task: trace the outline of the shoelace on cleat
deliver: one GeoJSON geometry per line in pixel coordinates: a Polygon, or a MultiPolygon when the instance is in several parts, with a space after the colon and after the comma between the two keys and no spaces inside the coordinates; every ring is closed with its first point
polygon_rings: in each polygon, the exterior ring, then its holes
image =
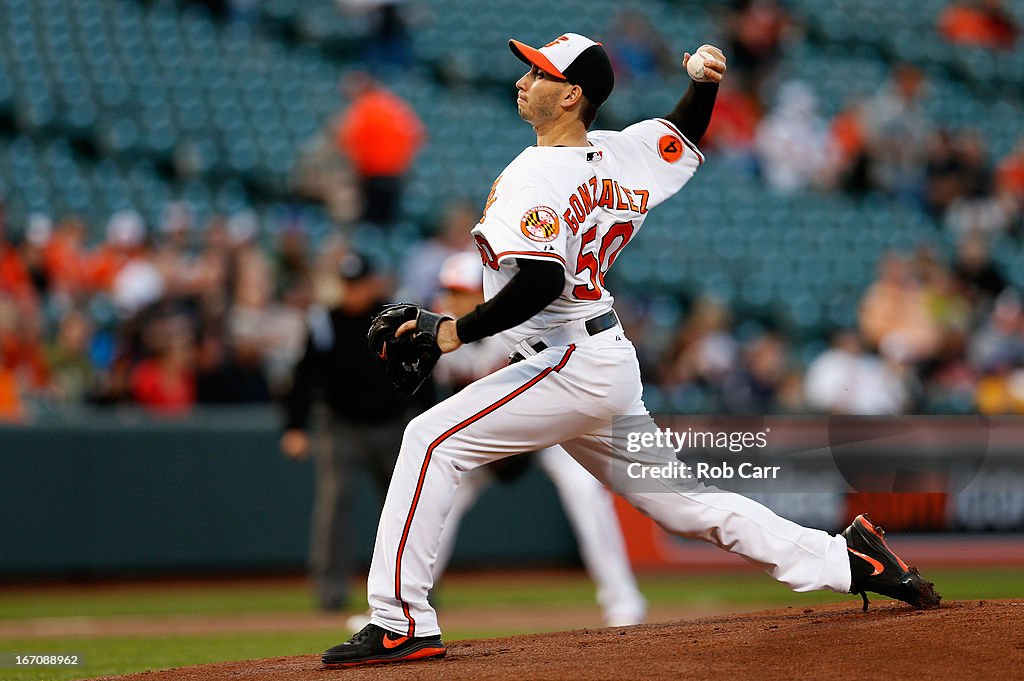
{"type": "Polygon", "coordinates": [[[367,639],[370,635],[372,625],[367,625],[362,629],[356,633],[349,639],[348,644],[357,644],[362,642],[367,639]]]}

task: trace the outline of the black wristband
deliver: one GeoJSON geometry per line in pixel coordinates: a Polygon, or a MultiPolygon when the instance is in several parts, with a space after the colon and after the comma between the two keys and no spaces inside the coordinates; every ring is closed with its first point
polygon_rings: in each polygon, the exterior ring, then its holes
{"type": "Polygon", "coordinates": [[[498,332],[497,330],[487,334],[488,329],[486,323],[486,317],[483,323],[481,321],[481,316],[478,311],[480,306],[466,315],[456,320],[456,332],[459,339],[462,343],[471,343],[498,332]]]}
{"type": "Polygon", "coordinates": [[[706,131],[711,119],[718,90],[718,83],[710,82],[699,82],[691,81],[690,86],[671,113],[667,114],[664,118],[674,124],[687,139],[694,144],[698,144],[706,131]]]}
{"type": "Polygon", "coordinates": [[[556,262],[521,258],[516,260],[519,270],[502,290],[490,300],[479,305],[472,311],[456,321],[456,333],[463,343],[473,342],[521,324],[542,310],[560,295],[564,284],[564,268],[556,262]]]}

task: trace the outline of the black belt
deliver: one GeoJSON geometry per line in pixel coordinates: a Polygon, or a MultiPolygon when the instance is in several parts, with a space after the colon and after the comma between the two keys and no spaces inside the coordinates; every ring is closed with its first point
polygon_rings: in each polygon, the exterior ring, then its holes
{"type": "MultiPolygon", "coordinates": [[[[619,322],[616,314],[614,310],[609,311],[585,322],[585,329],[588,335],[592,336],[616,326],[619,322]]],[[[537,353],[549,348],[542,340],[529,346],[537,353]]],[[[509,356],[510,364],[521,361],[526,358],[518,352],[514,352],[509,356]]]]}

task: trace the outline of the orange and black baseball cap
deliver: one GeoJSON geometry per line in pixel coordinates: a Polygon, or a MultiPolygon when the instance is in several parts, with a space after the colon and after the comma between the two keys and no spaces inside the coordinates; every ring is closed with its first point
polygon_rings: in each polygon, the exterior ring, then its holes
{"type": "Polygon", "coordinates": [[[610,60],[602,44],[576,33],[566,33],[540,48],[535,48],[513,39],[509,40],[509,46],[514,55],[525,63],[535,66],[550,75],[581,87],[584,95],[596,108],[604,103],[613,90],[614,84],[614,75],[610,60]]]}

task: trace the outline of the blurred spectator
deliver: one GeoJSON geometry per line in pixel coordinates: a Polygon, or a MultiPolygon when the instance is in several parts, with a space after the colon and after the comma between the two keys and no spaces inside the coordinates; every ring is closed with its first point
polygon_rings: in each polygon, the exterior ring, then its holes
{"type": "Polygon", "coordinates": [[[756,95],[761,89],[762,84],[772,72],[781,54],[787,36],[795,27],[785,7],[776,0],[733,0],[726,14],[725,32],[727,45],[725,52],[729,59],[730,77],[739,80],[747,92],[756,95]]]}
{"type": "Polygon", "coordinates": [[[1007,290],[999,296],[990,316],[972,339],[968,355],[970,364],[981,374],[975,386],[975,407],[980,413],[993,415],[1004,414],[1024,414],[1024,321],[1020,297],[1015,291],[1007,290]]]}
{"type": "Polygon", "coordinates": [[[199,289],[199,311],[201,319],[205,321],[221,319],[229,306],[234,265],[231,239],[226,222],[222,216],[214,215],[208,221],[204,230],[202,247],[196,258],[195,264],[199,289]]]}
{"type": "Polygon", "coordinates": [[[779,393],[789,375],[788,368],[787,346],[782,338],[775,334],[765,334],[753,340],[743,351],[741,363],[725,377],[722,386],[722,403],[726,412],[737,414],[766,414],[774,412],[778,403],[779,393]]]}
{"type": "Polygon", "coordinates": [[[260,225],[255,215],[250,210],[231,215],[226,224],[227,282],[229,301],[232,305],[228,319],[236,314],[258,316],[269,303],[273,293],[273,267],[269,254],[260,246],[259,237],[260,225]]]}
{"type": "Polygon", "coordinates": [[[192,211],[189,205],[183,202],[172,202],[165,206],[159,232],[159,238],[152,261],[164,284],[164,297],[170,300],[185,304],[191,309],[198,308],[197,301],[208,283],[202,267],[191,250],[193,223],[192,211]]]}
{"type": "Polygon", "coordinates": [[[446,259],[455,254],[471,248],[473,243],[471,231],[481,217],[479,211],[474,205],[463,199],[453,198],[446,203],[439,223],[436,227],[436,231],[422,244],[412,251],[401,267],[401,279],[397,299],[430,306],[438,292],[438,279],[442,266],[446,259]]]}
{"type": "Polygon", "coordinates": [[[987,303],[1006,288],[1006,281],[992,262],[987,241],[981,232],[970,232],[958,241],[954,269],[956,276],[965,283],[967,295],[973,304],[983,309],[987,307],[987,303]]]}
{"type": "Polygon", "coordinates": [[[915,268],[921,278],[929,308],[933,317],[942,329],[954,329],[965,332],[971,323],[971,310],[965,295],[961,281],[955,277],[952,271],[939,257],[932,246],[921,244],[915,251],[915,268]]]}
{"type": "Polygon", "coordinates": [[[996,187],[997,195],[1002,202],[1010,216],[1010,228],[1019,233],[1024,226],[1024,137],[1021,137],[1012,151],[999,162],[996,172],[996,187]]]}
{"type": "Polygon", "coordinates": [[[145,326],[143,334],[150,356],[137,364],[131,372],[130,381],[132,400],[153,413],[168,416],[180,416],[190,411],[196,399],[195,366],[195,341],[193,331],[187,318],[179,315],[157,316],[145,326]]]}
{"type": "MultiPolygon", "coordinates": [[[[327,308],[335,307],[340,301],[342,293],[343,284],[338,275],[339,268],[349,252],[347,241],[340,231],[336,231],[325,236],[315,254],[312,266],[310,280],[312,301],[327,308]]],[[[305,342],[305,321],[303,321],[303,345],[305,342]]]]}
{"type": "Polygon", "coordinates": [[[877,348],[882,355],[897,362],[911,364],[923,362],[934,357],[939,348],[941,337],[939,328],[929,310],[926,292],[908,260],[900,255],[891,252],[883,258],[879,267],[879,275],[860,302],[860,328],[871,348],[877,348]]]}
{"type": "Polygon", "coordinates": [[[672,52],[659,33],[650,23],[645,15],[637,9],[624,9],[617,13],[611,23],[610,38],[606,45],[617,78],[624,81],[652,77],[664,72],[670,72],[675,64],[672,52]]]}
{"type": "Polygon", "coordinates": [[[308,236],[299,216],[295,215],[290,215],[278,231],[276,246],[273,250],[275,263],[275,271],[274,282],[276,291],[280,291],[289,287],[297,280],[307,278],[310,272],[310,265],[308,261],[308,236]]]}
{"type": "Polygon", "coordinates": [[[804,382],[805,399],[808,406],[817,411],[832,414],[865,415],[895,415],[903,412],[907,405],[908,395],[898,370],[876,356],[865,352],[855,332],[847,329],[834,334],[831,347],[812,361],[808,367],[804,382]]]}
{"type": "Polygon", "coordinates": [[[832,181],[827,176],[827,170],[835,167],[836,151],[832,145],[824,119],[819,116],[817,98],[809,86],[801,81],[789,81],[779,89],[776,107],[757,125],[756,144],[761,172],[769,187],[777,191],[789,193],[808,188],[828,186],[832,181]]]}
{"type": "MultiPolygon", "coordinates": [[[[438,292],[429,305],[431,309],[457,319],[467,314],[483,301],[483,272],[479,255],[475,250],[456,253],[446,258],[438,275],[438,292]]],[[[508,364],[508,352],[497,338],[491,337],[474,344],[465,346],[467,350],[445,354],[439,361],[432,376],[445,396],[458,392],[482,376],[488,375],[508,364]]]]}
{"type": "Polygon", "coordinates": [[[251,240],[240,245],[234,256],[234,279],[232,304],[226,315],[227,341],[233,353],[242,350],[246,360],[259,364],[264,381],[275,395],[289,385],[292,368],[301,355],[306,332],[305,314],[313,298],[313,280],[307,260],[306,237],[304,230],[296,223],[289,223],[279,234],[278,248],[274,252],[275,263],[251,240]]]}
{"type": "Polygon", "coordinates": [[[1018,30],[1014,17],[1003,6],[1001,0],[962,0],[950,4],[942,13],[939,19],[939,27],[944,36],[952,43],[996,49],[1013,49],[1018,30]]]}
{"type": "Polygon", "coordinates": [[[981,373],[1001,373],[1012,367],[1024,363],[1024,315],[1020,298],[1017,292],[1011,289],[1007,289],[997,297],[991,313],[972,338],[968,350],[968,358],[972,366],[981,373]]]}
{"type": "Polygon", "coordinates": [[[368,469],[382,494],[386,491],[407,422],[432,400],[432,390],[425,386],[413,400],[398,394],[386,377],[382,363],[375,361],[365,341],[371,320],[388,298],[388,282],[374,271],[368,260],[352,253],[342,261],[339,270],[345,289],[338,305],[328,310],[318,307],[310,308],[308,338],[304,355],[295,367],[291,391],[286,400],[287,419],[280,445],[286,457],[305,459],[313,449],[316,459],[316,493],[310,541],[310,564],[318,605],[328,611],[342,608],[348,599],[348,584],[353,568],[350,509],[355,470],[368,469]],[[328,410],[320,444],[314,448],[310,435],[315,390],[321,389],[328,410]]]}
{"type": "Polygon", "coordinates": [[[735,81],[727,78],[720,85],[714,108],[714,113],[705,136],[701,141],[701,148],[715,150],[729,160],[736,161],[743,167],[752,167],[755,156],[755,138],[760,112],[758,101],[755,97],[739,89],[735,81]]]}
{"type": "Polygon", "coordinates": [[[55,340],[47,349],[47,361],[50,371],[51,392],[59,403],[68,404],[85,404],[94,394],[94,370],[90,353],[93,331],[91,322],[85,314],[78,310],[72,310],[64,316],[60,322],[55,340]]]}
{"type": "Polygon", "coordinates": [[[418,116],[406,102],[381,86],[365,73],[352,73],[343,82],[343,90],[352,103],[339,121],[335,139],[338,150],[349,158],[360,179],[363,206],[361,220],[381,226],[391,226],[400,215],[404,177],[425,140],[425,130],[418,116]]]}
{"type": "Polygon", "coordinates": [[[211,327],[201,334],[197,348],[196,373],[196,402],[211,404],[266,403],[270,401],[270,388],[263,367],[263,350],[257,337],[242,336],[225,339],[221,329],[211,327]]]}
{"type": "Polygon", "coordinates": [[[14,423],[23,421],[25,417],[24,407],[22,403],[17,377],[14,371],[9,367],[4,351],[0,348],[0,422],[14,423]]]}
{"type": "Polygon", "coordinates": [[[982,196],[972,198],[966,197],[958,199],[950,206],[946,213],[945,222],[946,228],[957,236],[974,231],[986,233],[998,233],[1008,230],[1011,226],[1014,215],[1011,205],[995,196],[982,196]]]}
{"type": "Polygon", "coordinates": [[[1015,197],[1018,201],[1024,201],[1024,137],[1021,137],[1012,151],[1000,161],[997,171],[997,185],[1000,191],[1008,193],[1015,197]]]}
{"type": "Polygon", "coordinates": [[[959,135],[958,146],[961,168],[961,192],[948,207],[945,218],[947,228],[956,234],[963,234],[970,231],[980,231],[990,233],[1006,231],[1009,227],[1013,216],[1013,205],[994,194],[993,172],[984,140],[975,130],[959,135]]]}
{"type": "Polygon", "coordinates": [[[23,420],[27,415],[26,403],[32,398],[44,397],[49,381],[49,370],[43,353],[42,334],[43,328],[40,310],[34,301],[14,298],[0,293],[0,419],[23,420]]]}
{"type": "Polygon", "coordinates": [[[330,125],[325,125],[303,144],[293,165],[290,181],[293,193],[300,199],[316,201],[323,204],[327,213],[335,224],[348,226],[359,218],[360,202],[358,188],[347,158],[339,154],[330,125]]]}
{"type": "Polygon", "coordinates": [[[68,300],[82,301],[87,292],[85,240],[86,225],[78,215],[70,214],[63,217],[57,224],[51,237],[43,248],[43,262],[52,295],[68,300]]]}
{"type": "Polygon", "coordinates": [[[105,339],[108,345],[107,356],[103,362],[96,362],[96,391],[94,399],[98,405],[111,405],[132,401],[132,373],[137,364],[149,355],[149,351],[143,339],[143,320],[141,315],[134,318],[118,320],[116,324],[98,334],[99,337],[105,339]]]}
{"type": "Polygon", "coordinates": [[[106,241],[102,244],[88,257],[87,276],[92,290],[96,291],[113,292],[115,279],[121,270],[143,247],[145,239],[145,228],[141,217],[133,210],[121,210],[112,215],[106,224],[106,241]]]}
{"type": "Polygon", "coordinates": [[[957,147],[963,170],[963,195],[967,198],[984,198],[991,195],[994,187],[993,167],[985,139],[977,129],[968,129],[960,132],[957,138],[957,147]]]}
{"type": "MultiPolygon", "coordinates": [[[[13,235],[0,230],[0,294],[5,294],[19,301],[34,303],[36,296],[36,291],[31,274],[23,258],[20,247],[22,239],[20,235],[13,235]]],[[[3,228],[2,222],[0,228],[3,228]]]]}
{"type": "Polygon", "coordinates": [[[385,69],[404,69],[412,64],[413,56],[407,21],[402,8],[403,0],[335,0],[340,9],[351,17],[362,15],[366,18],[367,31],[364,36],[362,59],[373,71],[385,69]]]}
{"type": "Polygon", "coordinates": [[[53,234],[53,226],[50,217],[41,213],[30,215],[26,229],[24,241],[21,246],[21,257],[26,267],[35,292],[40,299],[46,297],[50,291],[50,279],[45,260],[45,250],[53,234]]]}
{"type": "Polygon", "coordinates": [[[667,359],[661,372],[661,382],[669,387],[694,383],[717,388],[735,365],[739,350],[738,345],[731,332],[731,323],[728,308],[718,301],[708,298],[697,301],[686,323],[680,330],[675,342],[668,350],[667,359]]]}
{"type": "Polygon", "coordinates": [[[835,151],[834,169],[829,173],[834,176],[837,187],[845,191],[857,194],[865,193],[870,190],[865,123],[866,107],[863,101],[858,98],[850,101],[833,119],[830,126],[831,144],[835,151]]]}
{"type": "Polygon", "coordinates": [[[33,397],[42,394],[49,385],[49,371],[44,352],[44,340],[45,326],[42,310],[34,300],[21,300],[0,295],[0,343],[4,350],[4,360],[9,368],[15,372],[22,396],[33,397]]]}
{"type": "Polygon", "coordinates": [[[935,131],[929,145],[926,167],[925,209],[940,219],[952,202],[964,194],[965,189],[963,161],[955,145],[951,131],[943,128],[935,131]]]}
{"type": "MultiPolygon", "coordinates": [[[[225,341],[229,346],[228,358],[234,361],[232,351],[241,349],[244,360],[263,367],[264,358],[263,351],[271,345],[276,330],[274,326],[274,309],[277,304],[274,298],[273,265],[267,255],[255,241],[255,227],[251,225],[236,230],[234,237],[236,241],[232,288],[233,296],[224,319],[225,341]]],[[[267,382],[264,374],[263,383],[267,382]]]]}
{"type": "Polygon", "coordinates": [[[131,317],[164,298],[166,291],[166,282],[161,271],[154,262],[148,249],[140,247],[132,252],[130,259],[124,263],[115,276],[112,287],[112,296],[119,313],[125,317],[131,317]]]}
{"type": "Polygon", "coordinates": [[[899,64],[893,68],[890,78],[867,104],[865,123],[868,156],[870,161],[869,176],[873,187],[915,203],[923,181],[925,163],[931,132],[931,123],[923,110],[922,102],[925,92],[924,74],[918,68],[905,64],[899,64]]]}
{"type": "Polygon", "coordinates": [[[979,413],[987,415],[1017,415],[1024,414],[1024,369],[1019,368],[1013,369],[1003,368],[997,372],[983,376],[978,380],[975,391],[975,407],[979,413]]]}
{"type": "Polygon", "coordinates": [[[965,284],[955,277],[946,264],[938,259],[933,249],[921,245],[915,253],[915,267],[921,278],[926,306],[939,335],[935,358],[938,365],[926,367],[924,373],[927,379],[940,366],[956,361],[964,355],[968,335],[972,321],[972,310],[965,293],[965,284]]]}
{"type": "Polygon", "coordinates": [[[306,320],[309,309],[318,300],[315,296],[313,282],[311,276],[304,276],[293,281],[281,292],[280,300],[273,303],[267,311],[267,328],[260,341],[263,365],[272,397],[281,398],[291,389],[292,370],[303,354],[306,338],[306,320]]]}

